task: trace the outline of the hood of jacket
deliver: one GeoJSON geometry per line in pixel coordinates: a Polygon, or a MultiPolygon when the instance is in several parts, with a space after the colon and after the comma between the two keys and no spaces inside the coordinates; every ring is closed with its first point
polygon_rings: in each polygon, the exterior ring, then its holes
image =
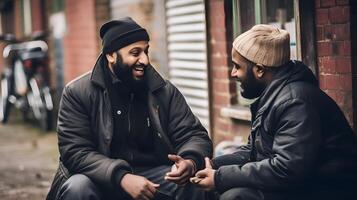
{"type": "Polygon", "coordinates": [[[292,60],[286,64],[281,67],[273,77],[273,81],[268,85],[258,99],[253,103],[251,107],[254,107],[257,111],[256,116],[263,114],[263,112],[269,108],[274,101],[277,96],[284,87],[288,84],[295,82],[306,82],[316,86],[318,86],[318,82],[311,70],[304,64],[300,61],[292,60]]]}

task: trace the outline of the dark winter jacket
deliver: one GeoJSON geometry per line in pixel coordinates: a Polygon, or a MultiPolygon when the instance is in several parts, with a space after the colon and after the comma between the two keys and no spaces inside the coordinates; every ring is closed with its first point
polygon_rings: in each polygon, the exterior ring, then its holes
{"type": "MultiPolygon", "coordinates": [[[[118,169],[131,170],[131,166],[124,160],[110,158],[110,146],[113,136],[113,121],[110,100],[105,83],[103,71],[103,62],[104,57],[100,55],[92,72],[85,74],[69,83],[65,88],[62,95],[59,111],[58,120],[58,134],[60,157],[60,164],[49,193],[46,199],[55,199],[62,184],[73,174],[80,173],[87,176],[96,183],[104,187],[113,187],[113,175],[118,169]]],[[[191,111],[184,98],[177,88],[168,81],[163,80],[161,76],[155,71],[153,67],[149,66],[146,70],[147,83],[149,90],[148,96],[149,114],[155,131],[153,136],[161,145],[162,151],[162,157],[167,157],[167,154],[172,153],[180,155],[194,160],[198,168],[204,167],[204,157],[210,157],[212,153],[212,144],[205,129],[191,111]]]]}
{"type": "Polygon", "coordinates": [[[297,61],[291,61],[276,73],[271,82],[257,101],[251,106],[252,118],[252,128],[248,144],[242,147],[234,154],[218,157],[212,162],[217,170],[215,174],[215,184],[218,191],[223,192],[236,187],[247,187],[265,190],[286,190],[298,187],[323,186],[327,188],[344,187],[355,181],[357,165],[357,145],[356,138],[343,114],[335,102],[320,89],[314,76],[308,67],[297,61]]]}

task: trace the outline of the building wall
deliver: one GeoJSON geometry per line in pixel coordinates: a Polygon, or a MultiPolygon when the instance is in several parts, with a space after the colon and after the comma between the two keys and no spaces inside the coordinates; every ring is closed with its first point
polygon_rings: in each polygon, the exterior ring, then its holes
{"type": "Polygon", "coordinates": [[[22,38],[24,36],[23,31],[22,13],[21,9],[21,4],[20,0],[15,0],[14,7],[14,25],[14,34],[15,34],[17,38],[22,38]]]}
{"type": "Polygon", "coordinates": [[[352,91],[352,72],[350,22],[350,9],[348,0],[315,0],[316,12],[316,27],[317,57],[319,69],[319,74],[320,88],[324,90],[327,94],[335,100],[343,111],[349,122],[352,126],[353,118],[352,91]]]}
{"type": "MultiPolygon", "coordinates": [[[[317,61],[320,86],[325,92],[335,100],[342,110],[352,127],[353,125],[353,110],[357,110],[353,107],[353,92],[357,92],[356,88],[352,88],[352,81],[353,77],[352,72],[353,68],[352,63],[350,24],[350,14],[349,1],[345,0],[315,0],[316,42],[317,61]]],[[[213,138],[215,144],[223,140],[231,140],[235,135],[241,135],[245,141],[250,131],[250,122],[222,116],[221,109],[236,104],[236,92],[235,84],[229,79],[231,68],[230,57],[232,39],[229,28],[232,22],[231,10],[226,8],[224,0],[211,0],[206,1],[208,5],[209,37],[209,47],[211,51],[209,55],[213,105],[213,130],[213,138]]]]}
{"type": "Polygon", "coordinates": [[[98,46],[98,48],[101,48],[101,42],[99,32],[101,25],[110,20],[110,0],[95,0],[95,6],[96,24],[96,34],[98,46]]]}
{"type": "Polygon", "coordinates": [[[80,75],[92,69],[98,55],[99,49],[97,39],[98,41],[96,30],[97,30],[95,10],[95,0],[78,1],[66,0],[65,5],[65,11],[67,28],[67,32],[64,39],[64,73],[65,83],[67,83],[71,80],[80,75]]]}
{"type": "Polygon", "coordinates": [[[165,58],[165,50],[163,47],[167,48],[163,44],[165,33],[165,18],[163,9],[164,7],[164,0],[110,0],[111,17],[110,18],[114,20],[124,17],[129,16],[148,31],[150,38],[150,43],[149,55],[151,64],[158,70],[162,72],[166,66],[167,62],[165,58]]]}
{"type": "Polygon", "coordinates": [[[44,14],[42,11],[42,5],[43,7],[41,0],[32,0],[31,2],[31,6],[32,24],[32,31],[34,32],[38,31],[42,31],[45,24],[43,19],[45,18],[44,14]]]}
{"type": "Polygon", "coordinates": [[[229,13],[226,13],[224,9],[224,0],[213,0],[209,1],[207,7],[208,13],[207,18],[209,39],[208,44],[208,48],[210,51],[208,56],[209,60],[210,79],[211,91],[211,102],[213,105],[211,112],[212,120],[212,125],[213,134],[211,134],[215,143],[222,140],[228,140],[232,139],[235,128],[234,122],[229,118],[220,116],[221,109],[235,103],[237,98],[235,91],[236,91],[235,81],[230,80],[230,74],[231,70],[230,63],[230,51],[232,39],[229,32],[232,31],[229,26],[227,28],[226,24],[229,13]]]}

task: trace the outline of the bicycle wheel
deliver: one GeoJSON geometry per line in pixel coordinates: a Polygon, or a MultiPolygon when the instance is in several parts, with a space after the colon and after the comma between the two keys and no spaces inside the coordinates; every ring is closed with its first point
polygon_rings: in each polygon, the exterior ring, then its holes
{"type": "Polygon", "coordinates": [[[1,85],[0,102],[0,120],[2,123],[6,123],[8,121],[10,110],[11,104],[9,101],[9,97],[10,81],[5,77],[4,76],[1,80],[1,85]]]}
{"type": "Polygon", "coordinates": [[[32,109],[34,115],[40,126],[44,131],[48,131],[51,130],[52,126],[52,116],[53,106],[52,99],[49,88],[46,86],[40,86],[37,82],[35,78],[32,78],[29,83],[31,91],[28,94],[28,98],[29,104],[32,109]]]}

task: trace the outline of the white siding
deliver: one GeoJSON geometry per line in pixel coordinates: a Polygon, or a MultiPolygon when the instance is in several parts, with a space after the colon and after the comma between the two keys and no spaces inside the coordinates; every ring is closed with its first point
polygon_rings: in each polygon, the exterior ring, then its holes
{"type": "Polygon", "coordinates": [[[208,83],[207,56],[205,9],[204,0],[166,0],[166,11],[167,41],[168,59],[170,80],[175,84],[185,97],[186,100],[194,113],[200,120],[203,125],[209,130],[209,91],[208,83]]]}

